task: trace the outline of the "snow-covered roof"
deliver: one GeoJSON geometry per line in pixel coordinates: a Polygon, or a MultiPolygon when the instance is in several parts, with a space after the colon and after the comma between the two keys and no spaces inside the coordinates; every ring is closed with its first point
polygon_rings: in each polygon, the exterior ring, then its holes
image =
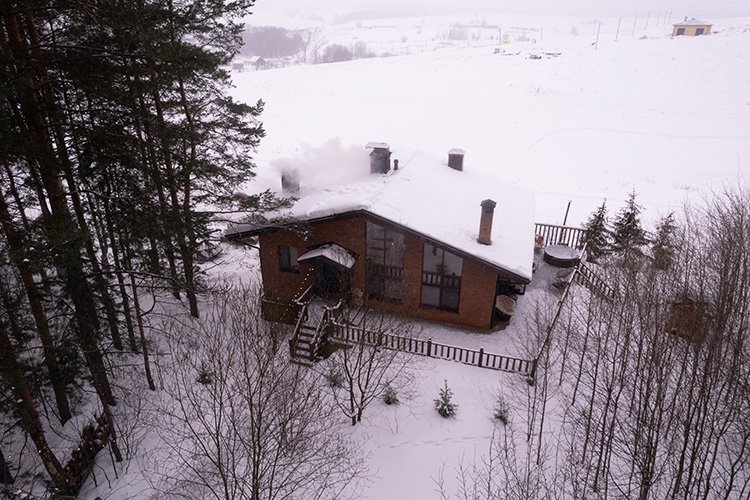
{"type": "MultiPolygon", "coordinates": [[[[306,188],[302,181],[298,200],[290,211],[293,217],[307,222],[351,213],[364,212],[399,225],[424,237],[489,265],[509,272],[530,282],[532,274],[534,234],[534,201],[532,193],[506,184],[493,177],[469,170],[459,171],[447,167],[447,157],[439,159],[421,152],[394,150],[393,157],[401,160],[398,170],[391,170],[386,174],[369,174],[369,164],[351,166],[362,174],[345,181],[306,188]],[[490,246],[477,242],[481,212],[480,203],[488,198],[498,203],[494,211],[490,246]]],[[[226,232],[229,237],[259,232],[266,228],[250,225],[235,225],[226,232]]]]}
{"type": "Polygon", "coordinates": [[[356,258],[346,249],[335,243],[328,243],[307,251],[303,255],[298,258],[299,263],[309,260],[322,257],[330,260],[348,269],[352,268],[356,261],[356,258]]]}
{"type": "Polygon", "coordinates": [[[260,56],[253,56],[247,61],[250,63],[254,64],[260,62],[265,60],[260,56]]]}
{"type": "Polygon", "coordinates": [[[677,23],[676,23],[672,26],[712,26],[712,24],[704,21],[693,18],[692,19],[677,23]]]}

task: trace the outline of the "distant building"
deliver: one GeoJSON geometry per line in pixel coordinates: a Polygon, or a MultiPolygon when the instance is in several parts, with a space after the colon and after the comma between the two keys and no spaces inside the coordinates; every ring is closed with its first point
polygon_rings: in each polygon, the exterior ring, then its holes
{"type": "Polygon", "coordinates": [[[711,31],[712,24],[693,18],[688,20],[686,16],[684,21],[673,25],[673,31],[672,36],[696,36],[709,34],[711,31]]]}
{"type": "Polygon", "coordinates": [[[232,65],[232,69],[235,71],[244,71],[244,63],[242,62],[233,62],[232,65]]]}
{"type": "Polygon", "coordinates": [[[252,56],[248,61],[249,65],[250,65],[255,69],[257,70],[264,69],[268,66],[268,64],[266,60],[259,56],[252,56]]]}

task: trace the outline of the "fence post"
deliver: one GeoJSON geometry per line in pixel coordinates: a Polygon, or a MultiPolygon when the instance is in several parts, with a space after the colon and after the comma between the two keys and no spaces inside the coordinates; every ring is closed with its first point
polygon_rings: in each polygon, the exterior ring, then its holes
{"type": "Polygon", "coordinates": [[[431,358],[431,354],[432,342],[431,338],[428,338],[427,345],[427,356],[431,358]]]}
{"type": "Polygon", "coordinates": [[[479,356],[478,367],[480,367],[481,368],[483,364],[483,360],[484,352],[483,348],[480,348],[479,352],[479,356]]]}

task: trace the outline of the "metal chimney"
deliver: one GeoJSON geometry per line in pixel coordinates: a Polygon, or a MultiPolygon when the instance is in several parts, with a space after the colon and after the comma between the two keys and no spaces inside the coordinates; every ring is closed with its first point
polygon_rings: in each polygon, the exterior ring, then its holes
{"type": "Polygon", "coordinates": [[[387,143],[377,142],[368,142],[365,147],[372,150],[370,153],[370,168],[371,174],[387,174],[390,169],[390,155],[391,157],[390,147],[387,143]]]}

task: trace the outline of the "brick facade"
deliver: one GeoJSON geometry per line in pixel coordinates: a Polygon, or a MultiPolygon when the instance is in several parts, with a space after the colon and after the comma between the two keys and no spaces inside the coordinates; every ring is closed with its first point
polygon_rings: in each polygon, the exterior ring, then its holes
{"type": "Polygon", "coordinates": [[[278,249],[279,245],[296,247],[301,257],[309,246],[330,242],[334,242],[358,254],[357,260],[350,272],[354,300],[364,302],[368,307],[390,313],[422,319],[488,329],[492,327],[492,319],[498,273],[485,265],[464,257],[458,313],[421,305],[422,281],[422,269],[424,240],[415,235],[404,232],[404,255],[402,285],[402,301],[398,303],[368,299],[366,287],[366,216],[360,215],[354,217],[330,220],[314,223],[310,237],[305,241],[290,231],[280,230],[260,234],[260,254],[263,283],[266,296],[272,299],[289,302],[305,290],[313,279],[309,264],[302,262],[298,273],[280,271],[278,249]]]}

